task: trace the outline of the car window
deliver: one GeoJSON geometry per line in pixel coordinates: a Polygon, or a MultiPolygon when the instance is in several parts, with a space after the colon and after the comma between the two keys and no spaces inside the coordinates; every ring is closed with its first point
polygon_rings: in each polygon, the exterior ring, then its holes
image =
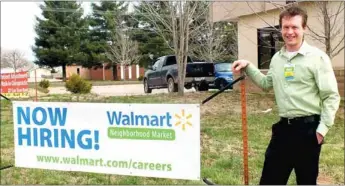
{"type": "Polygon", "coordinates": [[[158,59],[154,64],[152,68],[155,69],[156,69],[160,66],[160,62],[161,60],[160,59],[162,58],[158,58],[158,59]]]}
{"type": "Polygon", "coordinates": [[[167,57],[167,59],[165,65],[166,66],[172,65],[176,64],[176,57],[174,56],[171,56],[167,57]]]}
{"type": "Polygon", "coordinates": [[[188,55],[187,57],[187,63],[191,63],[192,61],[192,60],[188,55]]]}
{"type": "MultiPolygon", "coordinates": [[[[167,57],[166,63],[163,65],[165,66],[177,64],[176,57],[174,56],[171,56],[167,57]]],[[[192,60],[188,55],[187,59],[187,63],[192,63],[192,60]]]]}
{"type": "Polygon", "coordinates": [[[218,72],[231,72],[231,64],[229,63],[218,63],[220,64],[215,64],[215,70],[218,72]]]}

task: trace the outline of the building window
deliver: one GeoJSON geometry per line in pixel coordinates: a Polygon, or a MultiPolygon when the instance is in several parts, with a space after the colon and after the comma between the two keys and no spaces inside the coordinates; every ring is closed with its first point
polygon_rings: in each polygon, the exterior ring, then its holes
{"type": "Polygon", "coordinates": [[[279,30],[279,26],[274,26],[276,27],[270,27],[262,28],[257,30],[258,46],[258,68],[261,69],[269,69],[269,67],[271,59],[275,53],[279,51],[284,44],[281,34],[279,30]]]}
{"type": "Polygon", "coordinates": [[[286,1],[286,4],[295,3],[297,1],[292,1],[294,0],[290,1],[286,1]]]}

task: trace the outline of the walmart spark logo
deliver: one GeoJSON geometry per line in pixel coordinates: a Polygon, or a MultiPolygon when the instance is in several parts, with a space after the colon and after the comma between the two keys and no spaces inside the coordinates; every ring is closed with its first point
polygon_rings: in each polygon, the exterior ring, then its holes
{"type": "Polygon", "coordinates": [[[185,131],[186,125],[192,126],[192,125],[189,121],[190,118],[192,118],[192,114],[190,114],[186,116],[185,115],[185,110],[183,109],[182,108],[181,115],[177,114],[175,114],[175,118],[177,119],[177,123],[176,121],[175,126],[179,126],[180,125],[182,126],[182,130],[185,131]]]}

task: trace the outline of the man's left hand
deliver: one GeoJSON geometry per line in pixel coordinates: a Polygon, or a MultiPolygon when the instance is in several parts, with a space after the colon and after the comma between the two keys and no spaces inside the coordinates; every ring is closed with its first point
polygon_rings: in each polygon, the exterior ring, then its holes
{"type": "Polygon", "coordinates": [[[317,132],[316,134],[318,142],[318,144],[322,144],[321,143],[323,140],[323,136],[319,133],[317,132]]]}

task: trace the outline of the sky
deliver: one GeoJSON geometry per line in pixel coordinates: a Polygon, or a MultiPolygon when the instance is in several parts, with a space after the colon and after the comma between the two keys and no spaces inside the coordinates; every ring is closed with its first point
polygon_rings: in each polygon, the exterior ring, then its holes
{"type": "MultiPolygon", "coordinates": [[[[17,49],[24,53],[25,57],[32,62],[35,58],[31,48],[34,44],[34,39],[36,35],[34,30],[35,20],[35,16],[41,16],[41,11],[39,7],[40,2],[1,2],[1,46],[2,50],[12,50],[17,49]]],[[[90,2],[83,2],[82,6],[85,14],[89,14],[91,11],[90,2]]]]}

